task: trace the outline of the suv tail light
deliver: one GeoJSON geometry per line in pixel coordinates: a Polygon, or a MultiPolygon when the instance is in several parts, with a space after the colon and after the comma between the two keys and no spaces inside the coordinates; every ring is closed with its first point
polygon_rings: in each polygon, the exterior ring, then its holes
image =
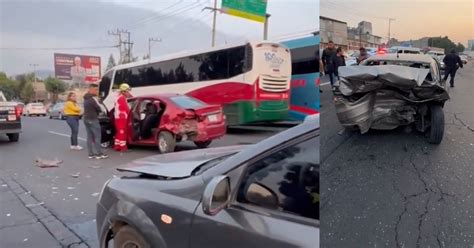
{"type": "Polygon", "coordinates": [[[21,107],[17,105],[16,107],[15,105],[15,114],[17,119],[21,117],[21,113],[22,109],[21,107]]]}

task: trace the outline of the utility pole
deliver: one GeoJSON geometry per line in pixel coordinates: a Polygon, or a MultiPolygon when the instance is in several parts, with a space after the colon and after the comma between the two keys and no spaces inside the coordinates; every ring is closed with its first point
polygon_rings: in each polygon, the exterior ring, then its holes
{"type": "Polygon", "coordinates": [[[222,9],[218,9],[217,6],[217,0],[214,0],[214,7],[206,7],[202,9],[202,11],[206,10],[210,10],[213,12],[213,16],[212,31],[211,46],[213,47],[215,46],[216,30],[217,12],[218,11],[222,12],[222,9]]]}
{"type": "Polygon", "coordinates": [[[33,87],[35,94],[35,102],[39,101],[38,100],[37,93],[37,89],[35,87],[37,86],[36,71],[36,67],[40,65],[38,64],[30,64],[30,66],[33,66],[34,82],[34,87],[33,87]]]}
{"type": "Polygon", "coordinates": [[[151,59],[151,48],[152,42],[160,42],[162,41],[161,38],[149,38],[148,43],[148,59],[151,59]]]}
{"type": "Polygon", "coordinates": [[[131,51],[133,46],[133,42],[130,41],[130,32],[126,30],[116,28],[118,29],[115,31],[109,31],[108,34],[111,35],[118,36],[119,40],[119,49],[120,53],[119,64],[127,63],[131,62],[132,58],[131,57],[131,51]],[[122,39],[122,34],[126,34],[127,39],[124,42],[122,39]],[[123,47],[122,49],[122,45],[124,45],[123,47]]]}
{"type": "Polygon", "coordinates": [[[266,13],[265,17],[264,28],[264,32],[263,39],[266,40],[268,39],[268,25],[269,19],[271,15],[267,13],[266,13]]]}
{"type": "Polygon", "coordinates": [[[390,18],[387,20],[389,20],[388,35],[388,40],[387,45],[389,48],[390,39],[391,41],[391,22],[397,20],[394,18],[390,18]]]}
{"type": "Polygon", "coordinates": [[[116,37],[118,37],[118,41],[119,55],[118,64],[121,64],[123,60],[122,53],[122,42],[121,33],[119,29],[115,30],[117,31],[108,31],[108,35],[118,36],[116,37]]]}

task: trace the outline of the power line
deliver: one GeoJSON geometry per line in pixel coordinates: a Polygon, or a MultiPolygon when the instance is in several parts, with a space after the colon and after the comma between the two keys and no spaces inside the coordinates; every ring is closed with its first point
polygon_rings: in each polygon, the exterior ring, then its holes
{"type": "Polygon", "coordinates": [[[92,49],[96,49],[111,48],[115,48],[119,46],[117,45],[112,46],[108,45],[110,46],[99,46],[79,47],[54,47],[38,47],[34,48],[30,47],[31,48],[25,47],[0,47],[1,50],[73,50],[92,49]]]}
{"type": "MultiPolygon", "coordinates": [[[[133,24],[132,26],[134,26],[141,23],[154,18],[158,15],[156,14],[152,14],[147,17],[140,19],[133,24]]],[[[182,3],[183,1],[184,0],[180,0],[160,10],[159,11],[159,12],[163,12],[172,8],[182,3]]]]}
{"type": "Polygon", "coordinates": [[[168,13],[162,16],[157,16],[145,22],[133,26],[129,29],[137,30],[141,29],[147,25],[152,24],[150,23],[155,23],[155,24],[168,18],[186,12],[190,10],[195,9],[201,6],[202,6],[202,4],[198,2],[196,2],[179,9],[178,9],[173,12],[168,13]]]}

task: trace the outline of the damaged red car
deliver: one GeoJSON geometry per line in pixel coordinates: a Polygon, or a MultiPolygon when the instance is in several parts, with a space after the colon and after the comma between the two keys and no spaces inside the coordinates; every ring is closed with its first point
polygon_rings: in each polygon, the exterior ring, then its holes
{"type": "MultiPolygon", "coordinates": [[[[205,148],[209,146],[213,140],[224,136],[226,131],[226,125],[222,107],[219,105],[210,105],[188,96],[176,94],[157,94],[137,97],[128,99],[130,110],[128,117],[128,125],[127,142],[131,145],[157,146],[161,153],[168,153],[174,151],[177,143],[188,140],[193,141],[196,146],[200,148],[205,148]]],[[[102,130],[102,142],[110,142],[113,138],[114,131],[113,122],[113,110],[111,110],[107,116],[100,119],[102,130]]]]}

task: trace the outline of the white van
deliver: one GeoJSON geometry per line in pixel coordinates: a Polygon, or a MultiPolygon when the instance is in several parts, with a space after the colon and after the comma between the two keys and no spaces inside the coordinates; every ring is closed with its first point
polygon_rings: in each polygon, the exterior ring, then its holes
{"type": "Polygon", "coordinates": [[[421,49],[412,47],[395,46],[388,49],[388,53],[396,53],[413,54],[422,54],[421,49]]]}

